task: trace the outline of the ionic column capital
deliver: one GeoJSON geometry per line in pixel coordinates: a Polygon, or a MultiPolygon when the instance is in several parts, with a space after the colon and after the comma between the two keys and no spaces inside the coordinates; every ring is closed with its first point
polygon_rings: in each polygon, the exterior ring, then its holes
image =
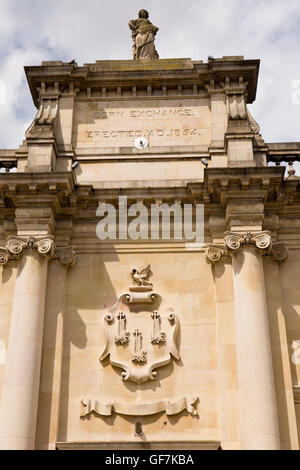
{"type": "Polygon", "coordinates": [[[6,253],[6,249],[2,247],[1,249],[0,247],[0,266],[6,266],[10,259],[10,258],[7,252],[6,253]]]}
{"type": "Polygon", "coordinates": [[[262,232],[226,232],[224,239],[224,246],[220,245],[209,245],[206,250],[206,256],[207,260],[210,264],[214,264],[220,261],[224,257],[228,257],[232,256],[244,247],[254,247],[261,255],[271,255],[278,261],[283,261],[287,259],[288,255],[288,245],[284,242],[279,242],[273,243],[272,240],[271,233],[267,231],[262,232]]]}
{"type": "Polygon", "coordinates": [[[69,246],[61,248],[56,247],[53,237],[49,236],[45,237],[34,237],[30,236],[28,237],[12,236],[7,239],[5,246],[0,247],[0,266],[6,266],[8,262],[18,260],[23,255],[32,250],[36,250],[38,254],[51,260],[59,260],[64,265],[68,267],[74,265],[76,260],[76,254],[73,247],[69,246]]]}
{"type": "Polygon", "coordinates": [[[276,242],[278,243],[274,243],[272,249],[272,254],[276,261],[284,261],[287,259],[288,255],[288,247],[287,243],[283,242],[276,242]]]}
{"type": "Polygon", "coordinates": [[[257,249],[264,254],[268,254],[272,249],[272,242],[271,233],[267,231],[262,232],[248,232],[244,233],[234,232],[225,232],[224,243],[229,253],[233,253],[238,251],[244,246],[253,246],[257,249]]]}
{"type": "Polygon", "coordinates": [[[53,256],[55,248],[54,242],[52,237],[23,237],[13,236],[8,238],[6,245],[6,251],[9,257],[17,258],[23,254],[27,251],[32,250],[37,250],[38,253],[43,256],[49,257],[53,256]]]}
{"type": "Polygon", "coordinates": [[[58,248],[56,249],[54,259],[60,261],[62,265],[66,266],[67,267],[71,267],[75,265],[77,256],[75,251],[73,247],[71,246],[66,246],[68,247],[58,248]]]}
{"type": "Polygon", "coordinates": [[[226,249],[225,251],[222,247],[215,245],[210,245],[206,250],[206,257],[207,261],[211,264],[214,264],[222,260],[221,259],[221,258],[226,255],[226,249]]]}

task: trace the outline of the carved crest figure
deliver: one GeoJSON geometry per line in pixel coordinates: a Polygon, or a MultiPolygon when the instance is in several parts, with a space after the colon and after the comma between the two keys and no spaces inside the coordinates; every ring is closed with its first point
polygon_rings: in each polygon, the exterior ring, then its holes
{"type": "Polygon", "coordinates": [[[149,18],[149,14],[146,10],[142,9],[139,13],[139,18],[135,20],[131,20],[129,23],[129,26],[132,31],[133,47],[133,56],[134,60],[149,60],[158,59],[159,56],[154,44],[155,37],[159,29],[150,22],[149,18]]]}
{"type": "Polygon", "coordinates": [[[177,345],[177,336],[179,325],[179,320],[173,313],[166,316],[161,315],[157,312],[151,315],[149,312],[141,312],[138,314],[134,312],[123,312],[116,315],[110,314],[105,317],[104,321],[104,325],[106,336],[106,342],[104,350],[99,360],[103,362],[108,356],[112,365],[123,370],[121,376],[124,381],[130,381],[140,384],[157,379],[157,372],[154,370],[170,363],[173,357],[177,360],[181,359],[177,345]]]}
{"type": "Polygon", "coordinates": [[[135,268],[131,270],[131,276],[133,281],[135,285],[140,286],[154,287],[153,286],[153,285],[148,279],[150,275],[150,265],[147,265],[139,270],[135,268]]]}
{"type": "Polygon", "coordinates": [[[150,274],[150,264],[139,270],[133,269],[131,273],[132,278],[137,287],[129,287],[130,294],[122,294],[115,305],[110,309],[110,313],[104,317],[104,328],[106,340],[103,353],[100,358],[101,363],[108,357],[112,365],[123,370],[121,376],[124,381],[130,381],[140,384],[156,379],[157,375],[156,369],[166,365],[172,361],[172,357],[179,360],[180,356],[177,344],[177,335],[179,327],[179,320],[173,312],[164,315],[149,308],[152,304],[154,310],[158,295],[152,291],[152,284],[147,280],[150,274]]]}

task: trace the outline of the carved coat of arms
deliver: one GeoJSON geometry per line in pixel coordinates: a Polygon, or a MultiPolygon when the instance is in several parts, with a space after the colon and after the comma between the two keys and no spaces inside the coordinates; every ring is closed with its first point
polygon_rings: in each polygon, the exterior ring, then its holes
{"type": "Polygon", "coordinates": [[[105,316],[104,323],[106,338],[106,345],[100,359],[102,363],[108,356],[112,365],[123,370],[121,378],[125,381],[130,381],[140,384],[157,378],[157,369],[170,363],[173,357],[179,361],[180,357],[177,345],[177,335],[179,327],[179,320],[173,312],[165,314],[154,309],[158,295],[153,292],[153,286],[148,279],[150,272],[150,265],[144,268],[131,270],[131,276],[135,286],[129,288],[129,293],[123,294],[111,312],[105,316]]]}

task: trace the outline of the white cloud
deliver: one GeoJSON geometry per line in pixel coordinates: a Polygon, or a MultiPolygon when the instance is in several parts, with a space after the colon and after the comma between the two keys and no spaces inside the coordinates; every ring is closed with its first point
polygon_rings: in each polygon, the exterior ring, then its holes
{"type": "Polygon", "coordinates": [[[247,58],[261,58],[261,65],[257,101],[250,107],[255,119],[259,122],[265,141],[300,141],[299,130],[300,106],[292,103],[293,82],[300,79],[300,66],[298,46],[300,38],[300,17],[299,0],[259,0],[213,0],[209,2],[202,0],[132,0],[128,3],[121,0],[53,0],[47,3],[36,0],[1,0],[0,35],[1,46],[0,55],[0,79],[5,81],[7,88],[7,101],[5,106],[0,104],[0,147],[17,147],[24,137],[24,131],[35,115],[22,65],[40,64],[41,60],[68,60],[75,59],[81,64],[99,59],[131,59],[131,40],[127,20],[136,17],[139,8],[148,8],[152,20],[160,29],[157,38],[157,47],[161,57],[190,57],[194,60],[206,60],[208,55],[219,57],[226,55],[243,55],[247,58]]]}
{"type": "Polygon", "coordinates": [[[11,39],[15,31],[15,20],[11,6],[9,1],[5,0],[1,2],[0,28],[0,36],[1,46],[5,51],[5,48],[9,46],[9,42],[11,39]]]}
{"type": "Polygon", "coordinates": [[[25,50],[13,49],[11,54],[7,55],[0,65],[0,76],[5,91],[4,98],[5,102],[0,107],[0,139],[1,147],[13,148],[17,148],[24,138],[24,134],[35,114],[35,109],[31,99],[26,80],[23,67],[24,63],[37,63],[43,55],[43,51],[31,50],[25,50]]]}

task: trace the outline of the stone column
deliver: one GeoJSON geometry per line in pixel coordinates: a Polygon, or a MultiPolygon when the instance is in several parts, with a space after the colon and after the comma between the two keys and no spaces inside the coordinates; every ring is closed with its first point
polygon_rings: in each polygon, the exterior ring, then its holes
{"type": "Polygon", "coordinates": [[[240,415],[241,437],[243,449],[248,450],[280,450],[279,430],[273,372],[272,359],[263,267],[262,254],[268,253],[272,247],[271,235],[267,232],[248,234],[226,233],[225,238],[225,245],[232,256],[236,323],[236,336],[240,415]]]}
{"type": "Polygon", "coordinates": [[[13,301],[9,341],[5,377],[2,395],[0,413],[0,450],[33,450],[35,446],[36,425],[39,389],[44,318],[48,256],[52,255],[54,247],[52,238],[39,237],[35,238],[11,237],[6,246],[8,257],[20,257],[13,301]]]}
{"type": "Polygon", "coordinates": [[[55,260],[49,263],[44,328],[45,333],[43,341],[42,364],[39,397],[36,444],[36,449],[41,450],[55,450],[58,440],[60,409],[60,402],[61,386],[63,374],[63,354],[64,332],[65,308],[67,288],[67,278],[68,268],[74,266],[76,259],[76,254],[72,247],[66,247],[64,248],[57,248],[55,255],[55,260]],[[49,373],[52,379],[53,380],[49,380],[49,373]]]}
{"type": "Polygon", "coordinates": [[[287,248],[283,245],[272,246],[272,240],[269,232],[248,233],[239,233],[235,232],[225,234],[225,247],[211,246],[207,251],[207,258],[210,263],[217,263],[224,256],[232,255],[236,332],[237,363],[240,413],[240,424],[242,448],[246,450],[280,450],[280,443],[277,410],[273,371],[270,337],[265,289],[262,254],[271,254],[278,260],[284,260],[287,255],[287,248]]]}

